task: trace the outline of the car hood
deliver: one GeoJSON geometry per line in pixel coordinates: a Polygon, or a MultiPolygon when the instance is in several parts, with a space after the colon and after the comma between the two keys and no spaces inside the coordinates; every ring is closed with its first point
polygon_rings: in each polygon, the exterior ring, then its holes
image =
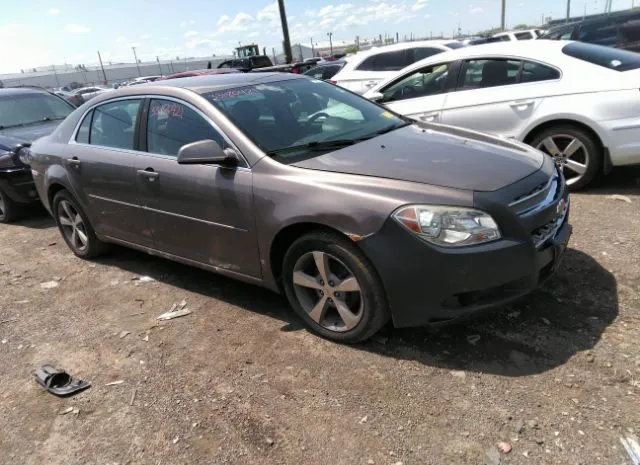
{"type": "Polygon", "coordinates": [[[473,131],[441,125],[416,123],[343,149],[291,164],[300,168],[379,177],[476,191],[493,191],[511,184],[533,173],[541,168],[544,158],[542,153],[523,144],[473,131]]]}
{"type": "Polygon", "coordinates": [[[55,121],[50,121],[18,127],[7,128],[0,130],[0,142],[3,146],[10,141],[15,142],[12,144],[30,143],[41,137],[51,134],[61,122],[63,120],[57,120],[55,121]]]}

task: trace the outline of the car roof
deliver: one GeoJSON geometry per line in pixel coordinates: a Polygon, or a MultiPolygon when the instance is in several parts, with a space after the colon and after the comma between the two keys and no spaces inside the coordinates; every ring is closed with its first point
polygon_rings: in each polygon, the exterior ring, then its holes
{"type": "MultiPolygon", "coordinates": [[[[305,76],[289,73],[265,73],[234,73],[205,75],[179,78],[163,81],[157,81],[143,84],[136,86],[138,89],[154,87],[158,88],[163,87],[174,87],[188,89],[200,94],[218,90],[222,90],[252,85],[296,79],[309,79],[305,76]]],[[[112,94],[115,96],[119,89],[112,94]]]]}
{"type": "Polygon", "coordinates": [[[351,58],[366,57],[372,55],[392,51],[403,50],[427,46],[439,46],[444,47],[448,44],[458,42],[457,40],[453,39],[449,40],[430,40],[418,41],[404,42],[376,47],[363,51],[359,52],[351,58]]]}
{"type": "Polygon", "coordinates": [[[35,87],[12,87],[8,88],[0,88],[0,97],[5,97],[12,96],[34,94],[43,93],[50,94],[47,90],[35,87]]]}

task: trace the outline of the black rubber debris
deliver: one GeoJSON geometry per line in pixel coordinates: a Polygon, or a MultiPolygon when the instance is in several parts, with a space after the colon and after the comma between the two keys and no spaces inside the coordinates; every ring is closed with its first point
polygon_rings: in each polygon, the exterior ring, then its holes
{"type": "Polygon", "coordinates": [[[73,395],[92,386],[89,382],[81,380],[76,380],[70,375],[64,371],[56,368],[51,365],[45,364],[33,372],[36,381],[49,392],[60,397],[65,397],[73,395]]]}

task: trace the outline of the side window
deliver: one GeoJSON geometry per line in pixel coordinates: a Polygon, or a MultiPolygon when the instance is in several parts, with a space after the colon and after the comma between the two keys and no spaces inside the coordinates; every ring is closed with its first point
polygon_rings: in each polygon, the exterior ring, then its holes
{"type": "Polygon", "coordinates": [[[413,73],[394,83],[389,87],[382,91],[384,97],[383,101],[385,102],[401,100],[440,94],[444,92],[450,66],[449,64],[443,64],[423,68],[413,73]]]}
{"type": "Polygon", "coordinates": [[[558,79],[560,78],[560,73],[556,69],[537,63],[525,61],[522,68],[522,72],[520,82],[524,83],[529,82],[535,82],[558,79]]]}
{"type": "Polygon", "coordinates": [[[85,144],[89,144],[89,140],[91,120],[92,119],[93,111],[90,111],[84,118],[80,126],[76,135],[76,142],[85,144]]]}
{"type": "Polygon", "coordinates": [[[306,73],[304,74],[310,77],[315,79],[322,80],[324,79],[325,69],[325,67],[318,67],[313,69],[306,73]]]}
{"type": "Polygon", "coordinates": [[[580,29],[578,40],[584,42],[607,46],[615,46],[617,43],[617,38],[618,30],[617,26],[614,22],[613,24],[596,24],[584,26],[580,29]]]}
{"type": "Polygon", "coordinates": [[[134,136],[136,119],[140,103],[140,99],[128,99],[104,104],[94,109],[90,133],[90,144],[116,148],[129,149],[134,149],[134,136]]]}
{"type": "Polygon", "coordinates": [[[515,33],[516,40],[531,40],[535,37],[533,37],[531,32],[528,31],[524,32],[515,33]]]}
{"type": "Polygon", "coordinates": [[[323,70],[322,80],[328,80],[330,79],[338,73],[340,69],[340,66],[325,66],[323,70]]]}
{"type": "Polygon", "coordinates": [[[412,52],[412,58],[410,58],[410,64],[437,54],[443,52],[443,50],[435,48],[425,47],[419,47],[409,51],[412,52]]]}
{"type": "Polygon", "coordinates": [[[159,99],[151,99],[147,123],[147,151],[151,153],[172,156],[177,156],[179,149],[184,145],[194,142],[207,139],[214,140],[224,148],[222,136],[204,119],[196,112],[187,106],[174,101],[159,99]]]}
{"type": "Polygon", "coordinates": [[[521,62],[517,60],[487,59],[480,59],[478,60],[468,60],[463,63],[459,78],[458,86],[458,90],[463,90],[501,86],[515,84],[517,83],[521,62]]]}
{"type": "Polygon", "coordinates": [[[405,50],[404,50],[382,53],[366,58],[357,68],[357,70],[368,71],[394,71],[399,70],[408,65],[407,54],[405,50]]]}

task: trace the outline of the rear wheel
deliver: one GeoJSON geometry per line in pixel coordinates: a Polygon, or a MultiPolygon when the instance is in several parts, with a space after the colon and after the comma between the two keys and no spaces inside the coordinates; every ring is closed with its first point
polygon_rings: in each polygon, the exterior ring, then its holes
{"type": "Polygon", "coordinates": [[[74,254],[79,257],[87,259],[96,257],[105,252],[107,247],[105,243],[101,241],[97,238],[93,229],[82,209],[71,195],[67,191],[63,190],[57,193],[53,200],[53,210],[55,219],[59,229],[65,241],[74,254]]]}
{"type": "Polygon", "coordinates": [[[535,135],[529,144],[553,157],[557,165],[562,167],[566,181],[571,190],[579,190],[588,185],[598,174],[602,165],[602,148],[592,135],[583,129],[569,125],[560,125],[546,129],[535,135]]]}
{"type": "Polygon", "coordinates": [[[0,223],[10,223],[15,220],[18,216],[18,205],[0,188],[0,223]]]}
{"type": "Polygon", "coordinates": [[[336,234],[319,232],[307,234],[295,241],[285,255],[283,266],[283,279],[285,291],[290,304],[311,330],[326,338],[337,342],[354,343],[366,340],[375,334],[389,319],[389,313],[383,288],[373,267],[359,249],[352,243],[336,234]]]}

